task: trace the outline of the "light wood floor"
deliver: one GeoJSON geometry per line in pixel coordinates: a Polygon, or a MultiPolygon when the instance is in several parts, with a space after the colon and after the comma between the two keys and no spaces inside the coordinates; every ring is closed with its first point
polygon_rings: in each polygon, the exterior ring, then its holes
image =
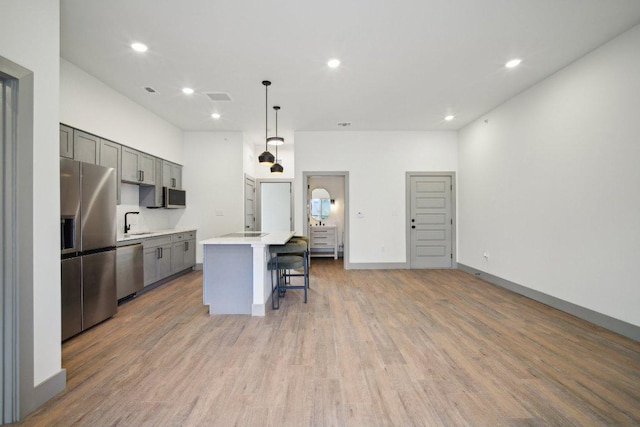
{"type": "Polygon", "coordinates": [[[343,271],[341,261],[313,259],[309,304],[302,304],[301,291],[288,291],[279,311],[268,310],[266,318],[230,315],[210,317],[202,304],[201,273],[195,271],[121,306],[116,317],[63,344],[63,367],[67,369],[68,388],[26,419],[23,425],[142,426],[348,426],[470,425],[475,426],[524,425],[640,425],[640,344],[454,270],[343,271]]]}

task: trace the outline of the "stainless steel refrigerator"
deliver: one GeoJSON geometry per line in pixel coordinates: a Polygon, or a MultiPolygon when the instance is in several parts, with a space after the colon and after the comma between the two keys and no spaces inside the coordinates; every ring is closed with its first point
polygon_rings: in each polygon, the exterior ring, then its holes
{"type": "Polygon", "coordinates": [[[62,339],[63,341],[114,315],[117,310],[116,283],[116,175],[114,169],[77,161],[60,158],[60,197],[61,217],[60,221],[61,245],[62,339]]]}

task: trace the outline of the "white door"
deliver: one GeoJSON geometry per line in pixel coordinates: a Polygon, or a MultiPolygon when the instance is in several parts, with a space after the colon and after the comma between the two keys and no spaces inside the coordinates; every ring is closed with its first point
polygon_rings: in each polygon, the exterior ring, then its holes
{"type": "Polygon", "coordinates": [[[261,222],[260,231],[272,232],[279,231],[292,231],[292,203],[291,182],[262,182],[260,185],[260,218],[261,222]]]}
{"type": "Polygon", "coordinates": [[[410,176],[410,183],[410,262],[411,268],[451,268],[453,264],[453,243],[452,188],[452,176],[428,176],[410,176]]]}
{"type": "Polygon", "coordinates": [[[245,221],[244,225],[246,231],[255,231],[255,180],[247,175],[245,178],[245,221]]]}

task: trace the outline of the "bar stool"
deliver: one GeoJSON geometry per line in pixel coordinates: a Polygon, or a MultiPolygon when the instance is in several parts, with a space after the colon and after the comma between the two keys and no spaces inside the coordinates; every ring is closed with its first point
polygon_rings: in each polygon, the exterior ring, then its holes
{"type": "Polygon", "coordinates": [[[272,245],[268,248],[271,254],[271,258],[268,263],[268,269],[271,273],[272,291],[272,309],[279,309],[280,301],[287,289],[304,289],[304,302],[307,303],[307,293],[309,280],[308,271],[308,255],[307,244],[302,241],[291,240],[283,245],[272,245]],[[303,285],[291,285],[290,277],[303,277],[303,285]],[[303,269],[303,273],[294,273],[291,271],[303,269]],[[277,278],[275,284],[273,277],[275,273],[277,278]]]}

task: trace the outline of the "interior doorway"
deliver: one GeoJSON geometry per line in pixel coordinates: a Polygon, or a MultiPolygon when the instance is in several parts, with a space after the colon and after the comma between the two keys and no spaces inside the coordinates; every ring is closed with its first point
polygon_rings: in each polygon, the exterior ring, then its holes
{"type": "Polygon", "coordinates": [[[258,180],[257,189],[257,230],[273,232],[278,231],[293,231],[293,182],[289,180],[258,180]]]}
{"type": "Polygon", "coordinates": [[[303,224],[304,234],[310,238],[309,244],[312,256],[335,256],[343,258],[343,265],[345,269],[349,269],[349,173],[345,171],[316,171],[312,172],[303,172],[303,224]],[[314,200],[314,194],[325,194],[326,201],[321,199],[314,200]],[[325,233],[318,234],[321,230],[325,233]]]}

